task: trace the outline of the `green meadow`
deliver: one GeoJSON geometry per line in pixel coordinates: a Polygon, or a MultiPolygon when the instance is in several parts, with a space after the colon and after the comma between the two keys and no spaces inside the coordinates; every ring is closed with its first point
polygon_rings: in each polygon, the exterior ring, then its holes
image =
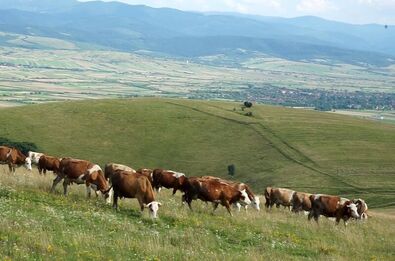
{"type": "Polygon", "coordinates": [[[338,227],[333,221],[321,218],[319,225],[307,221],[307,216],[293,214],[283,209],[242,211],[230,217],[222,206],[212,216],[210,204],[193,201],[194,213],[181,204],[181,193],[171,197],[169,190],[155,195],[163,205],[159,211],[159,220],[152,221],[146,211],[141,215],[136,200],[122,200],[119,213],[115,211],[100,198],[86,199],[84,186],[72,185],[68,197],[61,196],[61,184],[54,195],[49,193],[53,175],[40,176],[35,169],[31,174],[20,167],[15,174],[9,174],[6,166],[0,167],[0,255],[7,260],[97,260],[183,260],[187,259],[230,260],[292,260],[296,259],[345,260],[390,260],[395,258],[394,246],[395,242],[394,217],[391,213],[395,203],[395,160],[395,125],[375,121],[316,111],[261,105],[242,111],[238,102],[198,101],[181,99],[135,98],[137,99],[73,101],[8,108],[3,108],[0,113],[1,137],[14,141],[29,141],[37,146],[38,150],[54,156],[86,159],[103,165],[109,162],[124,163],[134,168],[145,167],[160,167],[183,172],[188,176],[214,175],[245,182],[251,186],[255,193],[262,195],[266,186],[288,187],[300,191],[335,194],[350,198],[363,197],[369,205],[370,217],[366,222],[351,222],[346,229],[341,223],[338,227]],[[235,164],[236,172],[233,178],[226,173],[229,164],[235,164]],[[249,110],[253,116],[245,115],[249,110]]]}

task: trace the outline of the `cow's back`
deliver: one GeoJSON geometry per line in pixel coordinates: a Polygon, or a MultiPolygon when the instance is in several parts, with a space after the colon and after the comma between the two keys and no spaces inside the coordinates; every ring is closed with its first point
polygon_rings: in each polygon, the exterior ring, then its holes
{"type": "Polygon", "coordinates": [[[70,158],[63,158],[60,162],[60,172],[64,175],[72,179],[76,179],[80,177],[82,175],[86,174],[86,171],[94,165],[90,162],[89,161],[70,158]]]}
{"type": "Polygon", "coordinates": [[[142,174],[137,173],[133,172],[121,171],[116,171],[111,178],[112,185],[115,191],[120,197],[134,198],[138,195],[144,195],[148,194],[153,196],[153,192],[151,184],[147,177],[142,174]]]}
{"type": "Polygon", "coordinates": [[[50,170],[55,171],[59,170],[60,166],[60,160],[57,158],[52,156],[42,155],[39,160],[38,163],[39,167],[42,169],[46,169],[50,170]]]}
{"type": "Polygon", "coordinates": [[[310,198],[312,203],[312,207],[315,211],[319,211],[322,214],[329,217],[333,217],[336,216],[336,212],[339,207],[341,206],[340,201],[341,203],[341,198],[337,196],[325,195],[311,195],[310,198]]]}
{"type": "Polygon", "coordinates": [[[273,188],[270,195],[271,199],[273,202],[278,203],[285,205],[290,205],[292,202],[292,198],[295,191],[289,189],[281,188],[273,188]]]}

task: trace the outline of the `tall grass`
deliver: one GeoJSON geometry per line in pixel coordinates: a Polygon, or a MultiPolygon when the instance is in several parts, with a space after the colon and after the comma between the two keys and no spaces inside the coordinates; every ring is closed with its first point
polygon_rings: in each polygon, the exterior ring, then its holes
{"type": "Polygon", "coordinates": [[[164,191],[156,195],[157,199],[163,203],[158,220],[151,220],[146,212],[140,213],[136,200],[130,199],[121,200],[119,213],[115,211],[100,198],[85,199],[84,186],[72,185],[68,197],[61,196],[60,189],[54,195],[48,192],[53,176],[40,176],[35,169],[31,174],[22,169],[18,169],[15,174],[9,174],[5,167],[0,167],[0,254],[4,259],[21,260],[79,260],[83,259],[122,260],[225,260],[293,260],[297,259],[346,260],[390,260],[394,258],[395,231],[392,225],[394,220],[388,217],[373,216],[366,223],[351,222],[347,228],[342,225],[336,226],[333,221],[322,218],[319,225],[307,221],[306,216],[293,214],[286,210],[281,209],[241,212],[230,217],[224,208],[218,208],[215,214],[211,215],[211,206],[200,202],[193,202],[194,212],[181,204],[179,193],[172,197],[170,191],[164,191]]]}

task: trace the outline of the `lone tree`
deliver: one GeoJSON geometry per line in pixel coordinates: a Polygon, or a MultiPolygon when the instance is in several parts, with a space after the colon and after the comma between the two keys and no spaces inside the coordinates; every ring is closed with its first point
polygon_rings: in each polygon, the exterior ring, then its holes
{"type": "Polygon", "coordinates": [[[243,103],[244,107],[249,108],[251,108],[253,106],[252,102],[248,101],[246,101],[243,103]]]}

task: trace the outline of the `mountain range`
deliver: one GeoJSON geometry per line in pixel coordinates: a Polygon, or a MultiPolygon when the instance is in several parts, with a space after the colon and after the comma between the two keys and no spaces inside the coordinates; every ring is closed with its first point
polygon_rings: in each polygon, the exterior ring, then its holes
{"type": "MultiPolygon", "coordinates": [[[[293,60],[322,60],[355,64],[383,66],[395,63],[395,26],[387,26],[374,24],[356,25],[332,21],[310,16],[293,18],[266,17],[228,13],[205,13],[189,12],[166,8],[153,8],[141,5],[130,5],[118,2],[80,2],[73,0],[59,0],[55,1],[45,0],[0,0],[0,31],[25,35],[41,36],[60,39],[89,46],[99,46],[103,48],[130,52],[143,50],[178,57],[196,57],[223,54],[235,55],[237,49],[249,53],[256,53],[293,60]]],[[[5,39],[0,39],[0,45],[12,45],[5,39]]]]}

